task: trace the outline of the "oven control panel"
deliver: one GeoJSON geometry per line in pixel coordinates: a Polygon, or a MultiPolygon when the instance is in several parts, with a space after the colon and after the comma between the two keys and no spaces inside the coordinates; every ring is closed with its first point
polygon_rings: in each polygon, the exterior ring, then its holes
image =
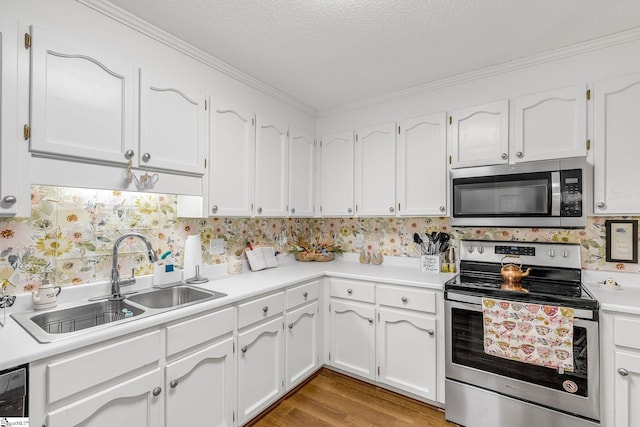
{"type": "MultiPolygon", "coordinates": [[[[475,240],[460,240],[460,259],[467,261],[490,262],[501,263],[505,256],[513,256],[518,257],[522,260],[523,264],[529,265],[552,266],[570,268],[581,268],[581,249],[579,244],[569,243],[564,244],[560,243],[532,242],[515,242],[475,240]]],[[[508,260],[504,262],[514,262],[508,260]]]]}

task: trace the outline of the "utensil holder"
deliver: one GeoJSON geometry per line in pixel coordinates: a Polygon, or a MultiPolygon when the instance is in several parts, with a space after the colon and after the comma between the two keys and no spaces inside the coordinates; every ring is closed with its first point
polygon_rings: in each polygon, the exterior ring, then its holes
{"type": "Polygon", "coordinates": [[[442,261],[443,263],[443,257],[441,253],[437,255],[421,255],[421,267],[422,271],[427,272],[433,272],[437,273],[441,271],[442,261]]]}

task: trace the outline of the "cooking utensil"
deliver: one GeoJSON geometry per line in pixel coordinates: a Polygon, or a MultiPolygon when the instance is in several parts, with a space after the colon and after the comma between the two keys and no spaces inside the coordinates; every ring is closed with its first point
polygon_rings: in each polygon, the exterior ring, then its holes
{"type": "Polygon", "coordinates": [[[418,233],[414,233],[414,234],[413,238],[415,243],[420,245],[422,254],[425,255],[427,254],[427,249],[425,245],[423,240],[421,238],[418,233]]]}
{"type": "Polygon", "coordinates": [[[440,234],[439,243],[439,252],[445,252],[449,244],[450,236],[448,233],[442,233],[440,234]]]}
{"type": "Polygon", "coordinates": [[[523,291],[527,291],[521,287],[521,279],[530,275],[531,268],[528,268],[524,273],[522,270],[522,260],[517,256],[511,255],[507,255],[502,258],[501,263],[501,275],[504,282],[501,289],[523,291]],[[504,258],[517,258],[521,264],[519,266],[513,263],[510,263],[504,266],[504,258]]]}

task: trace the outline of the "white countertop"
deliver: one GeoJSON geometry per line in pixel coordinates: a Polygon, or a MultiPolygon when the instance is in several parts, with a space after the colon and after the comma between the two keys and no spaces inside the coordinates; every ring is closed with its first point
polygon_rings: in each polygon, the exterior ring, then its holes
{"type": "Polygon", "coordinates": [[[621,313],[636,314],[640,314],[640,275],[637,273],[629,273],[607,272],[584,270],[583,275],[583,281],[588,289],[599,302],[601,310],[621,313]],[[607,285],[603,283],[609,278],[613,279],[618,284],[615,286],[607,285]]]}
{"type": "MultiPolygon", "coordinates": [[[[84,333],[52,343],[40,344],[8,315],[13,312],[20,312],[32,310],[31,295],[20,295],[14,306],[7,310],[6,323],[0,330],[0,340],[2,347],[0,354],[0,370],[37,360],[106,340],[158,326],[185,317],[216,308],[227,306],[258,295],[278,290],[303,281],[329,276],[395,284],[441,290],[445,282],[456,275],[451,273],[429,273],[421,271],[418,258],[386,257],[382,265],[360,264],[352,254],[345,254],[344,258],[339,257],[333,261],[324,263],[316,262],[303,263],[297,262],[291,257],[280,258],[278,268],[254,272],[247,271],[238,275],[227,275],[224,266],[210,266],[202,269],[202,274],[210,278],[209,282],[194,286],[227,294],[226,297],[200,303],[97,330],[88,329],[84,333]]],[[[83,285],[64,288],[59,298],[58,309],[83,299],[108,293],[109,286],[107,282],[100,284],[83,285]]],[[[151,286],[151,276],[138,278],[134,288],[147,288],[151,286]]]]}

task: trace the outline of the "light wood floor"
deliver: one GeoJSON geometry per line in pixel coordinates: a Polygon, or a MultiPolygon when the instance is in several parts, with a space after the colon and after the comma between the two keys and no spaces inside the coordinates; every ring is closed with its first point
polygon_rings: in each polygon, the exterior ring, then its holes
{"type": "Polygon", "coordinates": [[[453,423],[446,422],[442,410],[334,372],[323,368],[318,375],[274,407],[264,416],[252,424],[253,427],[310,427],[333,426],[379,426],[390,427],[411,426],[434,427],[456,427],[453,423]]]}

